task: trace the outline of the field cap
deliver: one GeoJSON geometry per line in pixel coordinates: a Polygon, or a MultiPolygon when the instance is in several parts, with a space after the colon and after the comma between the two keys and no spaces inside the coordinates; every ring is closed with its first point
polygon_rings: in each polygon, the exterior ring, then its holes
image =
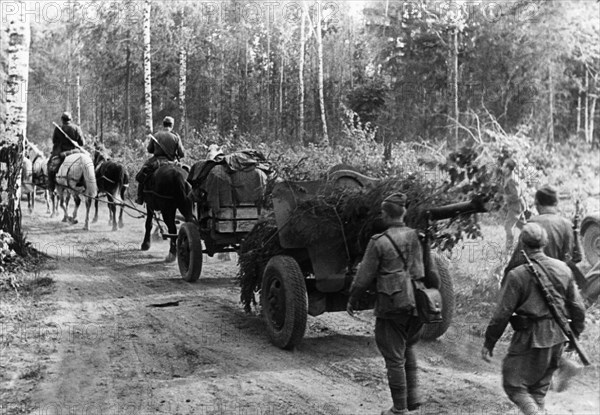
{"type": "Polygon", "coordinates": [[[71,121],[72,119],[71,113],[67,111],[66,111],[61,115],[61,119],[64,121],[71,121]]]}
{"type": "Polygon", "coordinates": [[[406,195],[402,193],[398,192],[390,195],[383,200],[383,203],[386,204],[386,203],[393,204],[398,206],[403,207],[406,205],[407,199],[406,195]]]}
{"type": "Polygon", "coordinates": [[[549,206],[555,206],[558,202],[558,194],[557,189],[549,185],[545,185],[536,191],[535,199],[542,205],[549,206]]]}
{"type": "Polygon", "coordinates": [[[169,125],[173,126],[174,124],[174,118],[170,117],[171,116],[166,116],[163,120],[163,125],[169,125]]]}
{"type": "Polygon", "coordinates": [[[541,248],[547,244],[548,237],[546,232],[544,228],[539,225],[535,223],[531,222],[526,224],[521,231],[520,238],[521,242],[526,246],[530,248],[541,248]]]}

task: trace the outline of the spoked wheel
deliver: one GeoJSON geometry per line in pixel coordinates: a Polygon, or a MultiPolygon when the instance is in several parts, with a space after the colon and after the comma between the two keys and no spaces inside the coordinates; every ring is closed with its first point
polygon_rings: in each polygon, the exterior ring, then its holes
{"type": "Polygon", "coordinates": [[[284,349],[290,349],[299,344],[304,335],[307,320],[308,306],[306,287],[303,275],[298,264],[291,256],[279,255],[270,259],[265,269],[262,280],[261,297],[261,305],[270,340],[277,346],[284,349]]]}
{"type": "Polygon", "coordinates": [[[432,253],[432,259],[436,262],[441,282],[439,290],[442,298],[442,316],[443,320],[439,323],[427,324],[424,325],[421,337],[422,340],[435,340],[444,334],[452,323],[455,305],[455,300],[453,282],[446,263],[442,257],[432,253]]]}
{"type": "Polygon", "coordinates": [[[185,281],[192,282],[197,281],[201,273],[203,257],[201,237],[195,224],[190,222],[185,222],[180,228],[177,239],[177,257],[180,274],[185,281]]]}

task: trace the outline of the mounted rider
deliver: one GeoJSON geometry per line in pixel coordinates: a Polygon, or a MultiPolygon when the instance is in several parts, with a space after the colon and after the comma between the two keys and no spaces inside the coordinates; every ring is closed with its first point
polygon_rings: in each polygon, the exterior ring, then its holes
{"type": "Polygon", "coordinates": [[[64,112],[61,117],[62,123],[60,127],[56,126],[52,137],[53,146],[48,163],[48,190],[52,192],[55,188],[56,184],[56,175],[61,165],[67,156],[71,154],[83,152],[84,140],[82,131],[80,127],[72,122],[72,117],[70,112],[64,112]]]}
{"type": "Polygon", "coordinates": [[[163,130],[155,134],[157,135],[151,135],[147,147],[147,152],[154,155],[146,161],[136,176],[136,180],[139,182],[136,203],[143,204],[144,186],[146,181],[160,165],[166,161],[172,162],[180,159],[184,157],[184,149],[179,135],[173,132],[174,120],[171,116],[166,116],[163,120],[163,130]]]}

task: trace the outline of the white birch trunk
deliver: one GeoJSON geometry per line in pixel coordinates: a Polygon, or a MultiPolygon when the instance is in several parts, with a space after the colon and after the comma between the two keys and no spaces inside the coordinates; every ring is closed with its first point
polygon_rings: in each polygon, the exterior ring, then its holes
{"type": "Polygon", "coordinates": [[[589,132],[588,139],[589,139],[588,143],[590,143],[593,141],[594,127],[594,118],[595,108],[597,100],[597,99],[596,95],[592,98],[592,102],[590,110],[589,119],[589,132]]]}
{"type": "Polygon", "coordinates": [[[179,108],[181,116],[181,125],[183,136],[187,137],[186,101],[187,71],[187,37],[185,32],[184,17],[185,13],[182,8],[181,15],[181,26],[180,30],[181,42],[179,56],[179,108]]]}
{"type": "Polygon", "coordinates": [[[2,228],[14,236],[21,235],[20,212],[21,182],[21,169],[23,156],[22,145],[26,136],[27,114],[27,97],[29,62],[30,30],[29,20],[22,21],[20,16],[10,16],[2,25],[8,40],[8,51],[7,60],[8,70],[6,82],[6,128],[0,139],[0,153],[2,157],[0,161],[0,223],[2,228]]]}
{"type": "Polygon", "coordinates": [[[144,34],[144,81],[145,89],[144,87],[145,107],[145,119],[146,133],[150,135],[153,131],[152,97],[151,62],[151,35],[150,28],[151,6],[150,0],[145,0],[144,5],[143,36],[144,34]]]}
{"type": "Polygon", "coordinates": [[[589,134],[589,75],[586,67],[585,85],[585,89],[586,93],[585,96],[584,129],[585,141],[589,143],[591,140],[589,134]]]}
{"type": "Polygon", "coordinates": [[[305,96],[304,87],[304,75],[305,53],[305,41],[306,43],[305,34],[305,7],[301,7],[301,12],[300,41],[299,64],[299,141],[302,146],[304,143],[304,100],[305,96]]]}
{"type": "Polygon", "coordinates": [[[578,94],[577,109],[577,115],[576,122],[577,120],[576,127],[576,136],[578,136],[579,132],[581,129],[581,93],[579,90],[578,94]]]}
{"type": "Polygon", "coordinates": [[[80,85],[81,63],[81,56],[79,52],[78,53],[78,65],[76,79],[76,106],[77,124],[81,125],[81,96],[80,85]]]}
{"type": "Polygon", "coordinates": [[[329,145],[328,132],[327,127],[325,105],[324,94],[323,53],[322,34],[321,27],[322,21],[320,1],[317,8],[316,38],[318,47],[318,79],[319,99],[321,110],[321,118],[323,129],[323,137],[322,144],[329,145]]]}

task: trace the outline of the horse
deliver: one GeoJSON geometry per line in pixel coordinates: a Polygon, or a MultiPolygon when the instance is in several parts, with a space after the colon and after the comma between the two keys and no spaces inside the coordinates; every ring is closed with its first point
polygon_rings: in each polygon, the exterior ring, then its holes
{"type": "MultiPolygon", "coordinates": [[[[144,195],[143,199],[146,204],[147,213],[145,225],[145,236],[140,249],[144,251],[149,249],[151,244],[151,240],[150,236],[152,228],[152,222],[155,211],[160,211],[170,234],[174,236],[177,232],[175,221],[177,209],[181,213],[185,221],[195,221],[193,214],[193,201],[189,194],[191,190],[191,185],[187,181],[188,172],[178,165],[172,162],[161,162],[160,166],[148,179],[144,187],[144,195]]],[[[169,252],[165,260],[167,262],[173,262],[176,258],[176,239],[171,237],[169,252]]]]}
{"type": "Polygon", "coordinates": [[[53,217],[56,211],[56,200],[54,196],[48,189],[48,169],[47,171],[48,158],[44,156],[43,152],[32,142],[26,140],[25,145],[24,169],[23,173],[27,172],[27,176],[23,175],[23,193],[27,195],[29,213],[33,212],[35,205],[35,198],[37,191],[37,187],[43,188],[44,196],[47,208],[47,212],[53,217]],[[50,207],[50,200],[52,200],[52,211],[50,207]],[[30,170],[25,171],[26,168],[30,170]]]}
{"type": "MultiPolygon", "coordinates": [[[[106,194],[108,200],[109,214],[109,225],[112,225],[112,230],[115,231],[119,228],[124,228],[123,216],[125,193],[129,185],[129,177],[126,168],[121,164],[113,161],[102,151],[97,147],[93,154],[93,161],[95,169],[95,175],[98,188],[98,195],[102,194],[106,194]],[[119,219],[117,229],[116,208],[116,204],[120,205],[119,219]]],[[[95,199],[95,214],[92,223],[96,223],[98,219],[98,198],[95,199]]]]}
{"type": "Polygon", "coordinates": [[[63,222],[77,223],[77,213],[81,200],[80,195],[86,196],[86,217],[84,230],[89,230],[89,215],[92,199],[97,196],[98,190],[93,161],[88,153],[75,153],[67,156],[57,172],[56,179],[56,191],[60,201],[60,205],[64,213],[63,222]],[[73,195],[75,202],[75,206],[72,217],[69,217],[67,212],[70,195],[73,195]]]}

